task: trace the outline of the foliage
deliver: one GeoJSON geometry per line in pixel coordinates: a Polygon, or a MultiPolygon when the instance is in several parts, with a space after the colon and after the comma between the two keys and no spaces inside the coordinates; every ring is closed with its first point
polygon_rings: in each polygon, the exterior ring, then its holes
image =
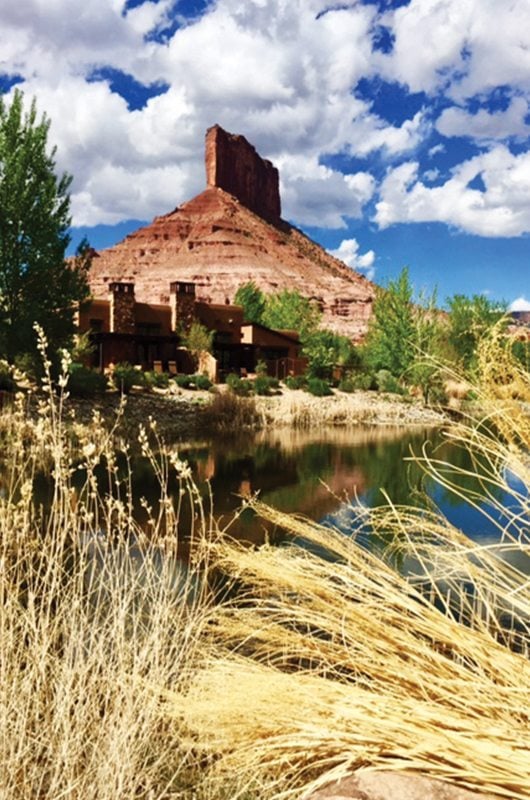
{"type": "Polygon", "coordinates": [[[244,319],[249,322],[256,323],[262,323],[263,315],[266,304],[266,298],[263,292],[259,288],[253,280],[242,285],[237,289],[234,300],[235,304],[242,306],[244,313],[244,319]]]}
{"type": "Polygon", "coordinates": [[[512,353],[516,361],[528,372],[530,372],[530,340],[515,340],[512,345],[512,353]]]}
{"type": "Polygon", "coordinates": [[[182,337],[184,345],[190,350],[195,370],[198,367],[200,354],[204,352],[212,353],[213,344],[215,333],[216,332],[207,328],[198,321],[194,321],[187,332],[182,337]]]}
{"type": "Polygon", "coordinates": [[[414,324],[412,298],[413,293],[408,271],[405,267],[396,280],[389,282],[387,288],[377,288],[373,309],[373,313],[364,349],[364,360],[374,372],[383,368],[399,379],[411,366],[415,358],[414,343],[415,328],[414,324]]]}
{"type": "Polygon", "coordinates": [[[272,391],[278,388],[279,381],[276,378],[265,375],[259,375],[259,373],[252,383],[256,395],[267,396],[271,395],[272,391]]]}
{"type": "Polygon", "coordinates": [[[378,390],[382,392],[390,393],[403,394],[403,389],[396,377],[388,370],[382,369],[377,371],[375,378],[375,383],[378,390]]]}
{"type": "Polygon", "coordinates": [[[253,392],[253,384],[251,380],[241,378],[234,373],[230,373],[226,379],[226,383],[231,392],[239,396],[250,396],[253,392]]]}
{"type": "Polygon", "coordinates": [[[123,394],[128,394],[134,386],[140,387],[145,385],[144,373],[129,363],[127,362],[122,362],[115,365],[112,373],[112,377],[117,389],[123,394]]]}
{"type": "Polygon", "coordinates": [[[207,390],[211,389],[213,385],[211,380],[207,375],[197,374],[192,377],[196,386],[200,390],[207,390]]]}
{"type": "Polygon", "coordinates": [[[293,376],[289,375],[284,379],[284,383],[287,388],[293,390],[302,389],[306,388],[307,384],[307,377],[304,375],[293,376]]]}
{"type": "Polygon", "coordinates": [[[302,296],[298,291],[284,290],[276,294],[267,297],[265,310],[263,314],[263,324],[272,329],[279,330],[293,330],[299,333],[301,341],[305,341],[309,335],[317,329],[321,319],[321,312],[313,302],[302,296]]]}
{"type": "Polygon", "coordinates": [[[162,389],[167,388],[169,384],[170,378],[169,374],[165,372],[145,371],[143,374],[143,378],[145,386],[150,389],[154,388],[158,388],[162,389]]]}
{"type": "Polygon", "coordinates": [[[304,341],[303,354],[309,358],[308,375],[325,379],[331,381],[334,367],[339,366],[351,369],[360,366],[360,357],[354,345],[349,338],[326,329],[320,329],[310,332],[304,341]]]}
{"type": "Polygon", "coordinates": [[[15,381],[13,377],[13,372],[12,368],[8,363],[4,361],[0,361],[0,390],[9,391],[13,391],[16,385],[15,381]]]}
{"type": "Polygon", "coordinates": [[[39,323],[45,333],[52,352],[69,345],[74,332],[75,304],[88,298],[88,288],[86,276],[90,260],[88,244],[83,242],[73,263],[65,263],[65,254],[69,241],[68,229],[70,224],[68,191],[71,181],[70,176],[55,177],[55,151],[47,152],[49,121],[45,116],[38,120],[35,101],[25,113],[22,92],[15,91],[10,107],[0,95],[0,353],[12,363],[18,354],[36,353],[35,322],[39,323]]]}
{"type": "Polygon", "coordinates": [[[261,427],[262,419],[257,409],[254,397],[237,395],[233,391],[216,393],[212,401],[204,406],[201,410],[201,429],[209,433],[233,437],[235,431],[254,431],[261,427]]]}
{"type": "Polygon", "coordinates": [[[82,364],[77,362],[72,362],[69,367],[68,390],[70,395],[78,397],[91,397],[98,394],[103,394],[107,388],[107,379],[102,373],[96,370],[89,368],[82,364]]]}
{"type": "Polygon", "coordinates": [[[73,346],[71,351],[72,362],[84,363],[88,361],[96,350],[95,346],[92,340],[90,331],[76,334],[73,346]]]}
{"type": "Polygon", "coordinates": [[[506,314],[506,305],[493,302],[483,295],[474,295],[470,297],[460,294],[456,294],[447,300],[449,311],[449,322],[448,339],[454,350],[462,368],[468,373],[473,373],[477,366],[477,349],[481,341],[506,314]]]}
{"type": "Polygon", "coordinates": [[[307,381],[307,391],[311,394],[318,397],[322,397],[332,395],[333,393],[331,388],[326,380],[316,377],[309,377],[307,381]]]}

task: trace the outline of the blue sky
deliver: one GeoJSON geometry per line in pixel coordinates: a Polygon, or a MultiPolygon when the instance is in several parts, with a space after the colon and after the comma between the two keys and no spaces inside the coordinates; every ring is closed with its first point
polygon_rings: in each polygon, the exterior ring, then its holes
{"type": "Polygon", "coordinates": [[[356,269],[383,284],[407,265],[417,290],[437,288],[440,301],[455,293],[482,293],[520,308],[530,308],[530,3],[526,0],[361,0],[331,4],[317,0],[87,0],[81,5],[70,0],[0,0],[0,88],[8,97],[17,85],[49,115],[59,168],[72,174],[73,242],[85,234],[96,248],[112,245],[138,225],[172,209],[204,188],[203,146],[205,129],[215,123],[245,136],[280,168],[283,215],[356,269]]]}

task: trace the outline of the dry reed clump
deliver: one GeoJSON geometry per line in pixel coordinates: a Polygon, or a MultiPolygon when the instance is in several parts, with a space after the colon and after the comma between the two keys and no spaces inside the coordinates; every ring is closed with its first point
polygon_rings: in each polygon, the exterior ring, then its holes
{"type": "MultiPolygon", "coordinates": [[[[209,596],[200,572],[203,565],[201,544],[210,533],[211,519],[204,511],[186,465],[170,452],[154,452],[147,433],[142,433],[140,446],[160,478],[159,510],[151,514],[150,539],[145,537],[133,518],[129,475],[120,476],[112,437],[95,418],[92,430],[78,429],[73,442],[63,422],[69,406],[64,388],[57,399],[48,380],[47,395],[36,421],[28,417],[20,400],[1,417],[0,508],[0,702],[2,726],[0,741],[0,796],[9,800],[74,798],[100,800],[183,797],[190,772],[196,768],[180,730],[160,716],[159,702],[151,687],[185,686],[195,655],[209,596]],[[188,568],[179,558],[183,535],[178,522],[186,504],[195,542],[188,568]],[[181,487],[177,508],[167,495],[167,475],[176,469],[181,487]],[[43,508],[35,497],[36,485],[45,479],[50,494],[43,508]]],[[[120,454],[127,459],[127,445],[120,454]]]]}
{"type": "MultiPolygon", "coordinates": [[[[212,760],[208,785],[220,787],[236,773],[251,796],[273,798],[307,798],[319,787],[364,766],[420,773],[506,798],[530,798],[530,663],[527,656],[530,633],[530,579],[508,558],[529,556],[530,427],[525,403],[530,397],[527,378],[513,367],[525,389],[503,409],[499,403],[497,387],[487,372],[482,394],[484,404],[491,399],[489,425],[457,426],[449,435],[469,448],[484,474],[482,494],[473,491],[467,499],[499,525],[499,543],[481,546],[462,534],[437,512],[391,507],[370,511],[361,507],[351,536],[281,513],[254,500],[253,509],[263,518],[289,532],[297,544],[279,549],[267,546],[255,551],[222,540],[214,546],[218,568],[238,584],[236,599],[211,610],[210,653],[185,692],[163,692],[163,712],[187,730],[199,751],[212,760]],[[357,531],[389,537],[399,552],[401,568],[359,545],[357,531]],[[498,488],[510,493],[510,503],[499,502],[498,488]]],[[[439,480],[462,492],[453,469],[425,450],[424,467],[439,480]]],[[[496,363],[509,355],[497,342],[496,363]]]]}
{"type": "Polygon", "coordinates": [[[216,435],[233,435],[238,432],[254,431],[263,427],[263,412],[257,407],[255,397],[241,397],[230,391],[223,391],[214,395],[213,399],[201,409],[201,427],[203,431],[216,435]]]}
{"type": "Polygon", "coordinates": [[[288,390],[284,394],[270,398],[257,398],[257,407],[263,416],[264,425],[271,427],[288,427],[302,429],[321,427],[353,426],[365,424],[411,424],[440,425],[444,420],[443,415],[437,411],[411,402],[407,402],[397,396],[392,399],[384,398],[373,392],[356,392],[352,394],[339,393],[323,398],[314,397],[301,390],[288,390]]]}

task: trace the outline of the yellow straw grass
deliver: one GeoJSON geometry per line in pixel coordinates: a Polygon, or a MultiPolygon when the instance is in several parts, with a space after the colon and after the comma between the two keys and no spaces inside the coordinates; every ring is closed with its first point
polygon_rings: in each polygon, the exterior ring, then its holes
{"type": "Polygon", "coordinates": [[[161,692],[162,711],[177,721],[210,764],[206,782],[220,787],[235,774],[240,775],[241,797],[308,798],[316,789],[363,766],[420,773],[505,798],[530,798],[530,585],[528,575],[504,559],[506,555],[530,556],[528,503],[530,427],[525,403],[530,397],[528,377],[514,366],[500,341],[481,354],[482,363],[506,358],[510,372],[485,372],[486,381],[480,399],[488,419],[480,425],[460,424],[447,435],[471,451],[473,462],[484,475],[480,492],[460,490],[459,472],[425,448],[420,458],[427,472],[479,508],[487,501],[486,516],[498,523],[498,543],[480,546],[450,524],[438,511],[388,506],[371,512],[359,506],[350,537],[299,517],[283,514],[254,499],[251,505],[257,515],[292,535],[292,546],[251,550],[234,542],[220,541],[211,547],[216,568],[234,582],[234,599],[212,609],[209,626],[209,647],[186,692],[161,692]],[[388,559],[368,550],[356,540],[360,531],[391,542],[388,559]],[[508,507],[498,500],[500,489],[511,494],[508,507]],[[504,391],[508,380],[516,389],[504,391]]]}

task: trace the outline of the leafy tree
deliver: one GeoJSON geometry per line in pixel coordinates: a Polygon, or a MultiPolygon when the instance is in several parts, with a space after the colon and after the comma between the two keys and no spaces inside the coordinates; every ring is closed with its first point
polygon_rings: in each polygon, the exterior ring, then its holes
{"type": "Polygon", "coordinates": [[[55,150],[47,152],[49,122],[45,116],[38,120],[35,101],[25,113],[22,93],[16,90],[10,106],[0,96],[0,353],[13,361],[16,355],[36,352],[34,322],[39,323],[45,332],[51,352],[70,343],[74,330],[75,304],[88,296],[86,273],[89,261],[89,251],[85,243],[77,259],[70,266],[65,260],[65,252],[69,242],[69,187],[72,179],[65,174],[60,177],[55,176],[55,150]]]}
{"type": "Polygon", "coordinates": [[[503,317],[506,313],[506,304],[493,302],[483,295],[474,295],[470,297],[460,294],[456,294],[447,300],[449,311],[449,326],[448,339],[453,348],[462,367],[468,372],[473,371],[476,365],[476,357],[477,347],[480,341],[503,317]]]}
{"type": "Polygon", "coordinates": [[[234,300],[236,304],[242,306],[244,310],[244,317],[246,321],[256,323],[261,323],[266,304],[266,298],[264,294],[255,283],[253,280],[240,286],[236,292],[234,300]]]}
{"type": "Polygon", "coordinates": [[[296,290],[284,290],[276,294],[267,296],[266,305],[262,318],[263,324],[270,328],[280,330],[294,330],[298,332],[302,343],[317,329],[321,319],[321,312],[313,302],[303,296],[296,290]]]}
{"type": "Polygon", "coordinates": [[[184,344],[190,352],[193,360],[195,371],[198,367],[201,353],[206,352],[211,353],[212,351],[215,332],[207,328],[199,322],[195,321],[191,325],[188,331],[184,334],[183,339],[184,344]]]}
{"type": "Polygon", "coordinates": [[[364,350],[365,360],[372,370],[377,371],[382,369],[387,370],[396,377],[401,377],[411,366],[415,357],[414,341],[415,337],[414,310],[412,302],[413,292],[408,270],[404,268],[396,280],[389,282],[387,288],[377,288],[371,321],[364,350]]]}
{"type": "Polygon", "coordinates": [[[360,363],[360,359],[357,351],[350,339],[327,329],[320,329],[310,333],[305,340],[303,352],[309,359],[308,372],[310,376],[331,380],[334,366],[340,366],[351,369],[358,368],[360,363]]]}

